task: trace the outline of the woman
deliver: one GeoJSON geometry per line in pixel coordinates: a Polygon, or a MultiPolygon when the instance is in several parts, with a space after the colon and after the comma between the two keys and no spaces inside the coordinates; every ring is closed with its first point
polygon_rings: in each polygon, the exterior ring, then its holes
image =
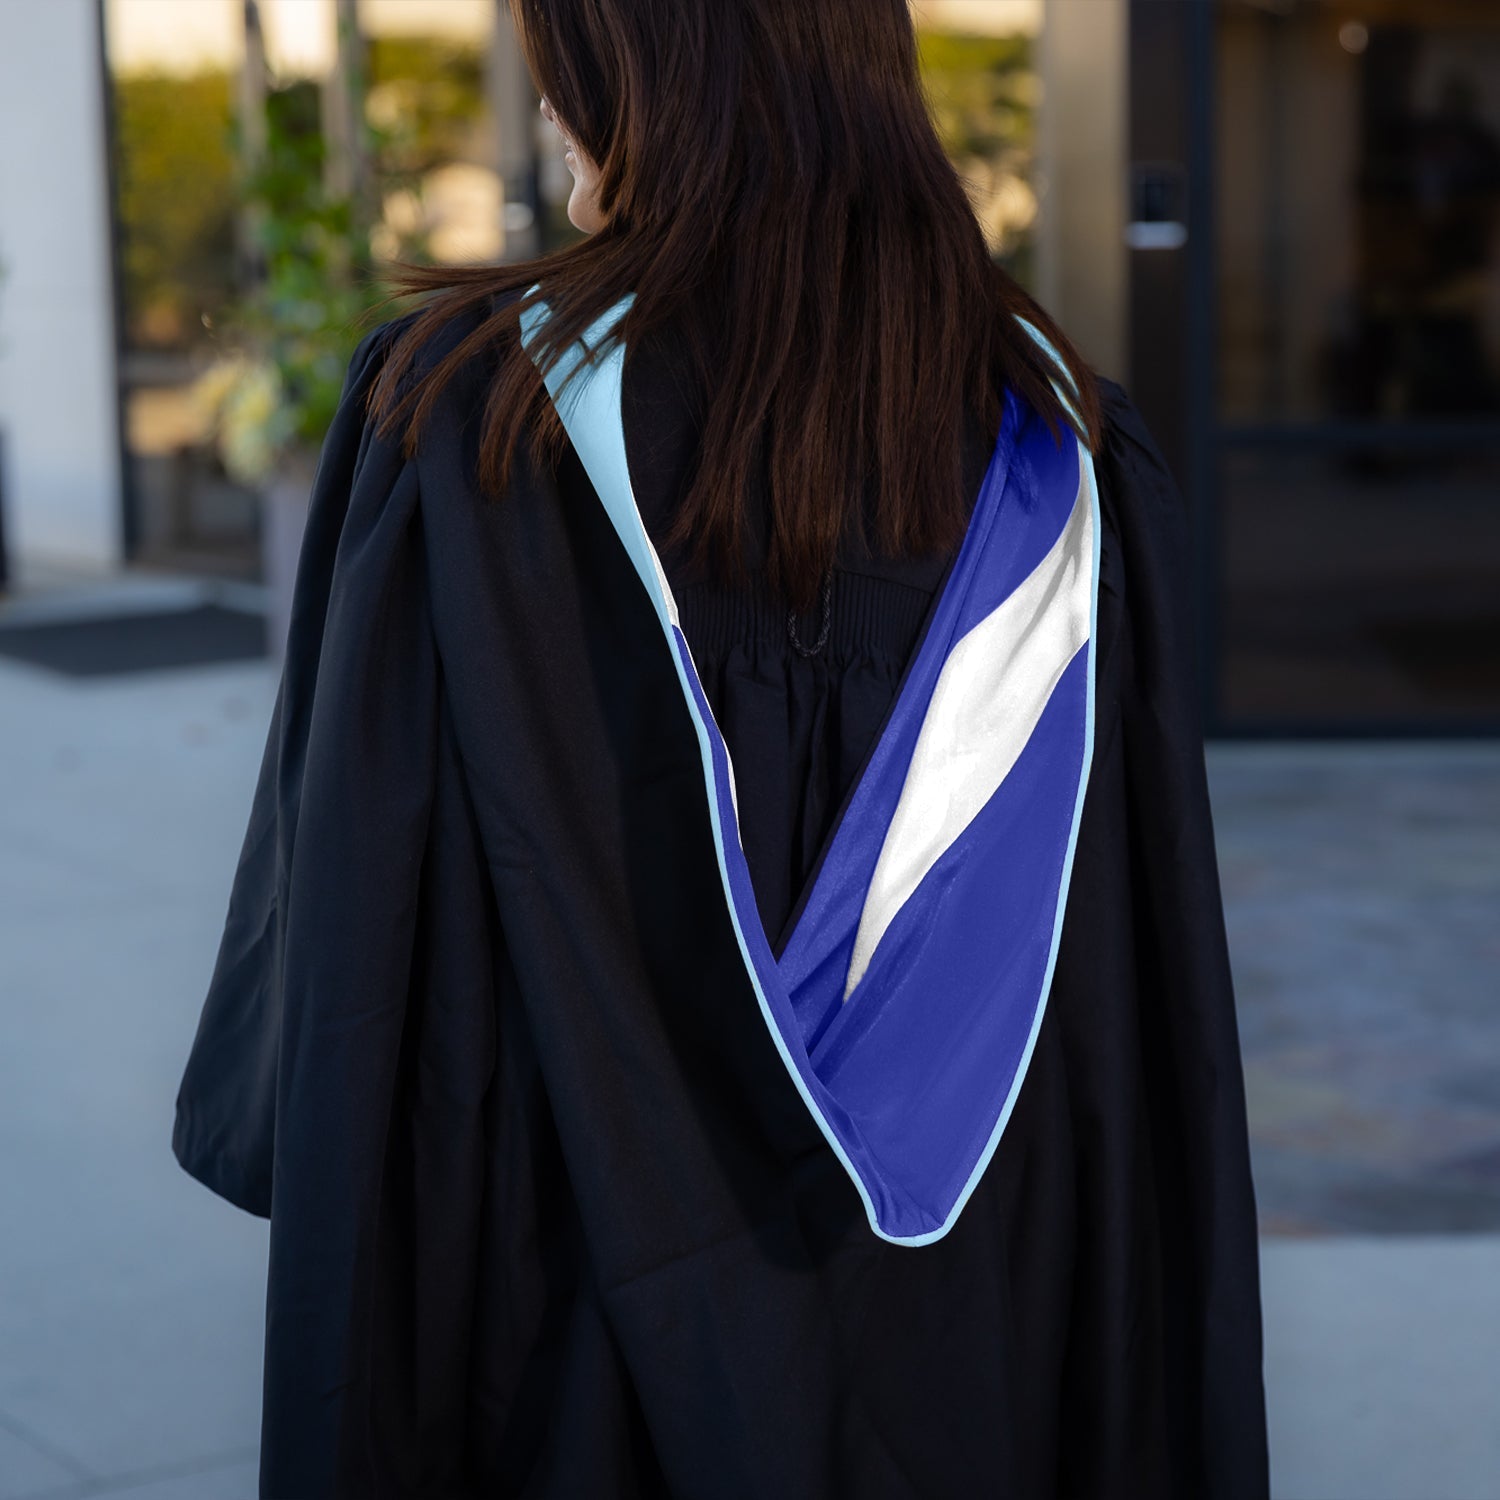
{"type": "Polygon", "coordinates": [[[925,112],[904,0],[515,0],[514,15],[545,114],[567,138],[579,245],[519,266],[404,271],[399,286],[431,295],[360,343],[315,482],[284,671],[217,964],[177,1104],[173,1149],[188,1172],[270,1224],[261,1496],[438,1497],[1263,1497],[1267,1490],[1255,1223],[1238,1046],[1194,691],[1182,501],[1121,387],[1092,373],[1048,315],[994,264],[925,112]]]}

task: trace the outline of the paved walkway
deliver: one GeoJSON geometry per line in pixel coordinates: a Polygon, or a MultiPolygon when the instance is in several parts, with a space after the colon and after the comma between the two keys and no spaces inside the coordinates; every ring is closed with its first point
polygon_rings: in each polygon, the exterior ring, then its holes
{"type": "Polygon", "coordinates": [[[126,1495],[138,1500],[254,1500],[267,1225],[209,1195],[180,1170],[170,1152],[173,1099],[216,947],[273,691],[267,670],[257,665],[75,683],[0,661],[0,952],[4,952],[5,1034],[0,1056],[0,1362],[0,1497],[126,1495]]]}
{"type": "MultiPolygon", "coordinates": [[[[213,959],[275,686],[263,663],[72,681],[0,660],[0,927],[6,1026],[0,1069],[0,1500],[255,1500],[266,1225],[223,1204],[181,1172],[169,1151],[174,1094],[213,959]]],[[[1492,747],[1223,747],[1211,757],[1267,1231],[1264,1252],[1268,1365],[1277,1500],[1500,1500],[1500,1234],[1353,1235],[1351,1229],[1500,1229],[1487,1153],[1495,1146],[1494,932],[1500,751],[1492,747]]]]}
{"type": "Polygon", "coordinates": [[[1500,743],[1221,744],[1210,747],[1210,773],[1256,1153],[1257,1194],[1263,1229],[1273,1233],[1500,1231],[1500,743]]]}

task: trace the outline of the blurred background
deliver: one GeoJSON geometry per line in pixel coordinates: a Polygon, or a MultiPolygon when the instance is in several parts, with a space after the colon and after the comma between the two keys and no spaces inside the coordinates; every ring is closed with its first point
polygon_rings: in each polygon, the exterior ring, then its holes
{"type": "MultiPolygon", "coordinates": [[[[932,109],[994,251],[1138,404],[1190,501],[1203,711],[1249,1097],[1262,1244],[1273,1471],[1277,1500],[1500,1500],[1500,4],[1480,0],[913,0],[932,109]]],[[[266,731],[312,466],[385,257],[476,263],[566,244],[569,176],[495,0],[9,0],[0,20],[0,1204],[0,1500],[251,1500],[255,1493],[266,1230],[183,1175],[169,1152],[174,1096],[209,976],[266,731]]]]}

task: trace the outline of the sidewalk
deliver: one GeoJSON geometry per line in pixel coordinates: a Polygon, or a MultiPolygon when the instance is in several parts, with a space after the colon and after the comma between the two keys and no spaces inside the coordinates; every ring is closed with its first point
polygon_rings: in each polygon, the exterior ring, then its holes
{"type": "Polygon", "coordinates": [[[75,682],[0,661],[0,933],[7,1036],[0,1052],[0,1184],[7,1226],[0,1236],[0,1497],[128,1495],[135,1500],[255,1500],[267,1225],[210,1196],[180,1170],[170,1152],[173,1098],[214,956],[273,693],[262,664],[75,682]]]}
{"type": "Polygon", "coordinates": [[[1500,1231],[1500,742],[1221,744],[1209,747],[1210,776],[1256,1155],[1257,1194],[1263,1229],[1279,1234],[1500,1231]]]}
{"type": "MultiPolygon", "coordinates": [[[[7,1032],[0,1056],[0,1181],[0,1500],[255,1500],[266,1225],[222,1203],[180,1171],[169,1151],[173,1099],[213,960],[276,684],[263,662],[76,680],[0,660],[0,937],[7,1032]]],[[[1485,1156],[1494,1109],[1493,937],[1475,914],[1495,910],[1500,881],[1500,747],[1224,747],[1210,756],[1267,1227],[1287,1234],[1263,1242],[1268,1374],[1277,1500],[1500,1500],[1500,1236],[1493,1177],[1459,1178],[1433,1164],[1485,1156]],[[1353,1235],[1369,1229],[1484,1229],[1485,1233],[1353,1235]],[[1405,1084],[1385,1055],[1392,1046],[1414,1061],[1405,1084]],[[1447,1196],[1400,1199],[1439,1179],[1447,1196]]]]}

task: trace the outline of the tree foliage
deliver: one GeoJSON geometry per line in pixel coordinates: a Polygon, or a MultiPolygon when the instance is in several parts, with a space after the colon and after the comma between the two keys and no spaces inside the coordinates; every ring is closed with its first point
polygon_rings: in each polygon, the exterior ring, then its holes
{"type": "Polygon", "coordinates": [[[114,86],[116,173],[128,342],[137,347],[182,347],[202,332],[204,316],[216,320],[233,291],[235,196],[235,158],[231,135],[235,82],[226,71],[204,71],[189,76],[145,72],[117,77],[114,86]]]}
{"type": "Polygon", "coordinates": [[[1028,282],[1033,247],[1030,232],[1035,210],[1033,180],[1039,83],[1034,63],[1034,40],[1029,34],[973,35],[938,29],[918,30],[919,62],[929,105],[943,147],[964,180],[994,253],[1024,283],[1028,282]]]}

